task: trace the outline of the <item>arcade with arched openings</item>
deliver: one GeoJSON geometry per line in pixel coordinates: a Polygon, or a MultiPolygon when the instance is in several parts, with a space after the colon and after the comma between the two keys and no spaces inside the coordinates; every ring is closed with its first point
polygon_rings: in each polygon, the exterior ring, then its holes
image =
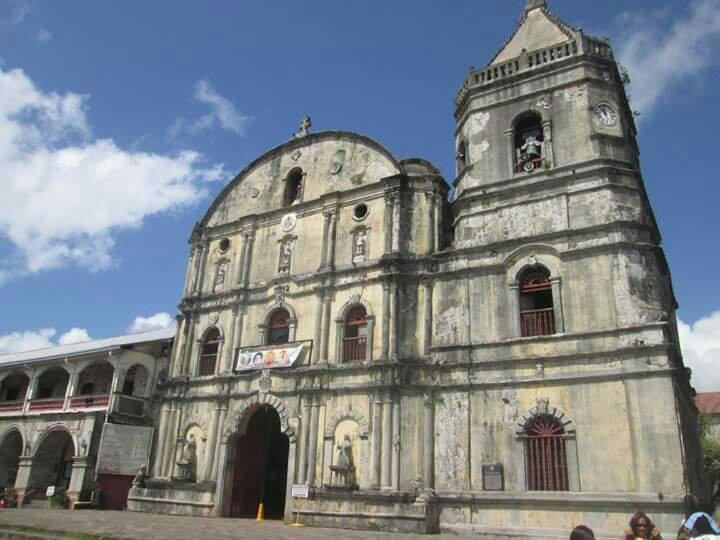
{"type": "Polygon", "coordinates": [[[32,464],[28,485],[28,489],[33,490],[39,494],[44,494],[47,487],[52,486],[65,489],[69,488],[73,470],[73,458],[75,454],[75,446],[72,436],[62,427],[55,427],[50,430],[40,441],[33,455],[32,464]]]}
{"type": "Polygon", "coordinates": [[[229,448],[229,455],[234,457],[229,463],[226,482],[225,516],[230,517],[250,518],[257,515],[259,504],[263,502],[265,518],[274,519],[283,519],[285,510],[290,440],[287,435],[283,433],[280,416],[274,408],[266,403],[252,408],[245,415],[239,427],[238,433],[231,438],[229,448]]]}
{"type": "Polygon", "coordinates": [[[23,448],[23,437],[17,429],[11,429],[4,434],[0,435],[0,488],[10,487],[14,486],[18,471],[19,461],[23,448]]]}

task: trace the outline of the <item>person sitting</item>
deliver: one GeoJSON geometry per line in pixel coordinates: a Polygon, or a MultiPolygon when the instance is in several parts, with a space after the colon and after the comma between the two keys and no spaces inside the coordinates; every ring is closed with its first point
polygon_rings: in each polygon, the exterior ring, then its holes
{"type": "Polygon", "coordinates": [[[631,527],[624,532],[621,540],[663,540],[660,532],[645,513],[641,512],[637,512],[631,517],[629,525],[631,527]]]}
{"type": "Polygon", "coordinates": [[[572,531],[569,540],[595,540],[594,532],[588,527],[584,525],[579,525],[572,531]]]}

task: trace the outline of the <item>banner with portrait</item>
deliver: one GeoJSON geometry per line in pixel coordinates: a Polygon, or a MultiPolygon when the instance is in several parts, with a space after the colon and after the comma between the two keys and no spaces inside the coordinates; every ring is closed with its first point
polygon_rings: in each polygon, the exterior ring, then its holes
{"type": "Polygon", "coordinates": [[[278,345],[269,345],[246,348],[239,349],[235,361],[234,371],[239,372],[253,370],[285,368],[292,367],[302,355],[306,347],[307,343],[303,342],[297,342],[278,345]]]}

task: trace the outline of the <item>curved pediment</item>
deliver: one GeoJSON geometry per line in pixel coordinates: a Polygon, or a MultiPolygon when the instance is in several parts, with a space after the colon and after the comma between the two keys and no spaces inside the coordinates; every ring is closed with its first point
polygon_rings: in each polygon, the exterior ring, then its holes
{"type": "Polygon", "coordinates": [[[303,204],[316,200],[329,193],[344,191],[377,182],[386,177],[402,174],[402,167],[390,152],[374,140],[354,133],[330,131],[311,134],[290,141],[269,151],[249,165],[234,178],[218,196],[201,222],[201,226],[216,226],[235,221],[249,215],[261,214],[285,207],[285,188],[288,177],[300,170],[303,175],[301,197],[293,204],[303,204]]]}

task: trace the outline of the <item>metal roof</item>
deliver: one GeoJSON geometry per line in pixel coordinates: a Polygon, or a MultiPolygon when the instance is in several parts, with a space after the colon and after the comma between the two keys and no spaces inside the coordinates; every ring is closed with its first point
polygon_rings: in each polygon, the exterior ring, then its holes
{"type": "Polygon", "coordinates": [[[63,359],[69,357],[113,350],[128,346],[160,341],[168,341],[174,338],[176,329],[172,327],[166,329],[109,338],[68,345],[62,345],[38,350],[14,353],[0,354],[0,367],[12,364],[37,362],[55,359],[63,359]]]}
{"type": "Polygon", "coordinates": [[[699,411],[704,414],[716,414],[720,413],[720,392],[716,392],[712,393],[700,393],[696,395],[695,400],[696,405],[699,411]]]}

